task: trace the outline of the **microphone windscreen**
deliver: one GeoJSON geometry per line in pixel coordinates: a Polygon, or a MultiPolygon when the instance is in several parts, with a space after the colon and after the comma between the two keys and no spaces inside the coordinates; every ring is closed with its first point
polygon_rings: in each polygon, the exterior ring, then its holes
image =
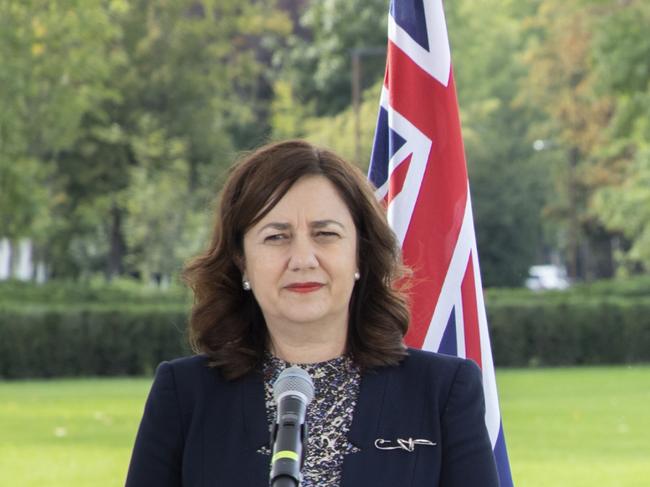
{"type": "Polygon", "coordinates": [[[311,402],[314,396],[314,386],[311,378],[305,370],[297,366],[293,366],[283,370],[274,384],[273,389],[274,400],[277,402],[280,396],[290,391],[299,393],[305,396],[307,400],[307,405],[311,402]]]}

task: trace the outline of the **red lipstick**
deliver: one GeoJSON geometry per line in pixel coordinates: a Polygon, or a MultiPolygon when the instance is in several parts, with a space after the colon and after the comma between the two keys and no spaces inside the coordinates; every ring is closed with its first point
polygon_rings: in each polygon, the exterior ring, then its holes
{"type": "Polygon", "coordinates": [[[286,285],[286,289],[293,292],[303,293],[307,293],[316,291],[323,287],[323,284],[316,282],[303,282],[301,283],[294,283],[287,286],[286,285]]]}

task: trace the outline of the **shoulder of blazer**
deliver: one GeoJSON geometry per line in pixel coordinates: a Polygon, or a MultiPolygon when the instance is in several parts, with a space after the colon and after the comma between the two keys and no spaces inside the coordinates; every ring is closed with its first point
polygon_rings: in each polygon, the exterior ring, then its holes
{"type": "Polygon", "coordinates": [[[233,391],[240,388],[245,391],[256,387],[262,380],[260,375],[252,372],[236,380],[226,380],[217,367],[210,367],[207,356],[203,354],[191,356],[178,358],[160,363],[158,373],[163,369],[171,376],[179,401],[184,412],[190,412],[197,405],[202,405],[208,395],[232,395],[233,391]]]}
{"type": "Polygon", "coordinates": [[[459,357],[421,350],[409,348],[407,357],[401,362],[399,367],[403,369],[403,373],[407,375],[416,375],[420,376],[423,374],[432,375],[442,379],[446,377],[452,380],[460,368],[467,367],[471,369],[479,370],[477,365],[473,361],[459,357]]]}
{"type": "Polygon", "coordinates": [[[440,401],[440,406],[444,406],[452,388],[459,378],[464,382],[466,379],[472,381],[480,381],[480,370],[474,362],[464,358],[409,348],[407,357],[396,367],[390,367],[384,372],[389,374],[388,387],[401,397],[408,398],[427,396],[440,401]]]}
{"type": "Polygon", "coordinates": [[[206,370],[215,370],[209,366],[207,356],[203,354],[199,354],[197,355],[189,356],[177,358],[164,362],[166,364],[172,369],[175,376],[184,379],[189,379],[196,378],[206,370]]]}
{"type": "Polygon", "coordinates": [[[171,371],[177,390],[181,393],[187,393],[192,394],[196,388],[202,386],[205,375],[211,375],[220,378],[218,371],[208,365],[208,358],[203,354],[178,358],[161,363],[159,367],[164,367],[171,371]]]}
{"type": "Polygon", "coordinates": [[[223,378],[217,369],[209,366],[207,356],[202,354],[178,358],[163,362],[158,367],[157,376],[164,372],[171,378],[172,386],[175,391],[183,416],[191,416],[197,405],[203,404],[208,390],[218,389],[226,385],[227,381],[223,378]]]}
{"type": "Polygon", "coordinates": [[[434,364],[439,366],[456,367],[461,363],[469,361],[466,359],[455,356],[413,348],[408,348],[408,354],[405,360],[414,364],[434,364]]]}

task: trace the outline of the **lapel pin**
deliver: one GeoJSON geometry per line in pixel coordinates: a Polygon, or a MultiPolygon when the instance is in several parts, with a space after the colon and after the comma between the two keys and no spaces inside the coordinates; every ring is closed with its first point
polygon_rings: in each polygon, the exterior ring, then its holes
{"type": "Polygon", "coordinates": [[[434,446],[438,444],[425,439],[416,439],[410,438],[406,439],[398,438],[394,441],[378,438],[380,439],[376,439],[374,444],[377,449],[384,450],[389,450],[402,449],[409,452],[413,452],[415,450],[415,446],[434,446]]]}

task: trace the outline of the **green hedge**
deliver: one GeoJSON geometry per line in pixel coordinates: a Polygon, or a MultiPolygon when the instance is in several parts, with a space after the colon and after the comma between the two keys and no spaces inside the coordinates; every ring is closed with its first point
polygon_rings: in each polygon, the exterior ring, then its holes
{"type": "MultiPolygon", "coordinates": [[[[47,303],[0,301],[0,378],[51,377],[86,375],[150,375],[160,361],[190,353],[186,340],[186,325],[189,306],[176,299],[168,299],[166,305],[159,295],[143,301],[136,296],[125,294],[122,302],[113,302],[118,294],[98,293],[96,299],[111,297],[106,303],[62,304],[55,299],[47,303]]],[[[494,360],[497,366],[575,365],[586,364],[612,364],[650,362],[650,298],[635,285],[622,294],[609,293],[610,285],[601,285],[601,292],[588,292],[582,287],[567,292],[533,293],[522,290],[490,290],[485,294],[494,360]]],[[[71,287],[65,294],[76,293],[71,287]]]]}
{"type": "Polygon", "coordinates": [[[177,306],[138,307],[132,306],[14,306],[2,305],[0,309],[0,378],[53,377],[87,375],[150,375],[160,361],[189,353],[185,334],[187,311],[177,306]]]}
{"type": "Polygon", "coordinates": [[[78,303],[86,305],[106,303],[151,305],[175,303],[182,305],[192,302],[189,290],[178,283],[174,283],[167,289],[144,285],[139,281],[132,279],[122,278],[115,279],[109,283],[100,279],[91,279],[87,281],[72,281],[56,280],[41,284],[14,280],[0,281],[0,304],[31,303],[40,304],[61,304],[78,303]]]}
{"type": "Polygon", "coordinates": [[[556,297],[545,300],[540,298],[515,300],[487,300],[487,311],[494,359],[497,366],[616,364],[650,362],[650,299],[600,298],[581,298],[575,295],[568,295],[563,299],[556,297]]]}

